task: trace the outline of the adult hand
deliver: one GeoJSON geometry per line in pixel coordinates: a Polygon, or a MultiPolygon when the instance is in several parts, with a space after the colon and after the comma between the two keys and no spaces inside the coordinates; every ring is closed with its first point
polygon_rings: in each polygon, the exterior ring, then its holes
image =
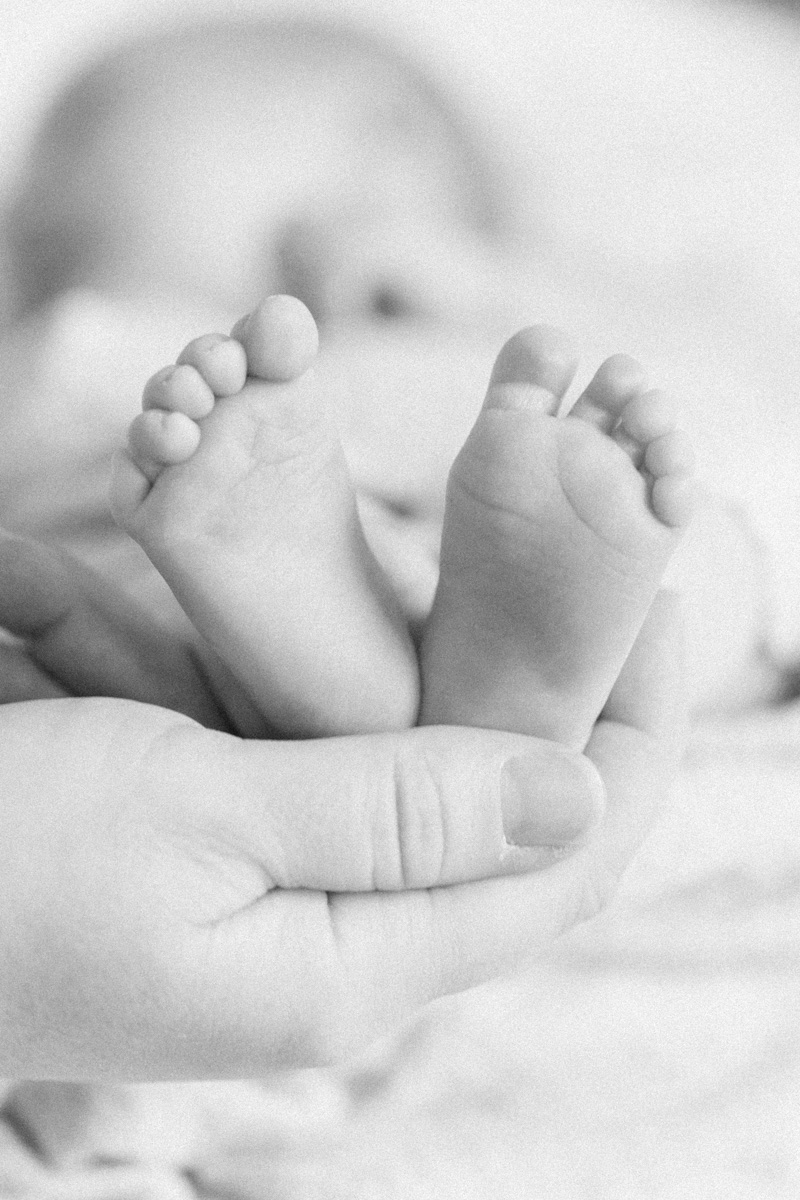
{"type": "Polygon", "coordinates": [[[212,694],[191,643],[155,620],[152,614],[136,605],[123,591],[72,556],[39,543],[0,531],[0,626],[18,640],[0,640],[0,704],[31,699],[45,699],[69,696],[113,696],[157,704],[180,711],[212,728],[230,728],[221,706],[212,694]]]}
{"type": "Polygon", "coordinates": [[[641,838],[669,776],[676,723],[673,614],[667,602],[655,608],[587,750],[607,784],[608,810],[601,823],[602,789],[588,760],[545,741],[489,731],[441,728],[305,742],[242,741],[161,707],[117,699],[58,699],[1,708],[3,835],[0,839],[0,1016],[3,1075],[154,1078],[260,1074],[275,1067],[323,1063],[355,1050],[428,1000],[507,970],[600,906],[641,838]],[[501,770],[511,759],[518,792],[504,798],[501,770]],[[552,846],[570,841],[574,852],[555,861],[552,846]]]}

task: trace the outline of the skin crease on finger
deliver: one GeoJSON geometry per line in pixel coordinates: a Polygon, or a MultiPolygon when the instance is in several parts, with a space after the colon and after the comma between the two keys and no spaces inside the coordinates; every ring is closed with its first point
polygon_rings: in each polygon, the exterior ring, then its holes
{"type": "MultiPolygon", "coordinates": [[[[17,733],[41,736],[43,720],[61,768],[60,803],[43,828],[30,795],[45,794],[50,758],[23,756],[24,789],[15,784],[10,762],[4,767],[9,828],[3,879],[6,963],[2,1009],[6,1028],[4,1073],[52,1077],[178,1078],[252,1073],[282,1066],[319,1065],[352,1053],[434,996],[461,990],[510,968],[604,904],[649,823],[670,771],[675,710],[674,606],[660,600],[588,749],[609,785],[609,814],[590,859],[580,852],[546,872],[410,893],[352,893],[334,897],[300,888],[264,892],[269,858],[253,851],[255,829],[266,849],[272,834],[263,828],[264,798],[241,785],[255,773],[263,783],[276,773],[269,746],[210,733],[164,710],[102,699],[44,705],[32,725],[30,706],[13,705],[2,712],[8,745],[17,733]],[[93,751],[100,728],[115,764],[110,796],[93,751]],[[211,759],[221,787],[208,794],[209,739],[221,739],[222,755],[211,759]],[[216,802],[223,787],[232,789],[229,804],[216,802]],[[663,740],[662,752],[654,753],[653,737],[663,740]]],[[[323,787],[334,790],[351,739],[331,739],[323,787]]],[[[283,767],[316,753],[314,742],[284,744],[283,767]]],[[[447,740],[447,730],[417,730],[414,738],[447,740]]],[[[469,734],[476,746],[487,736],[477,729],[469,734]]],[[[379,740],[372,738],[369,752],[380,757],[379,740]]],[[[314,779],[311,759],[300,777],[314,779]]],[[[480,787],[475,798],[482,811],[486,800],[480,787]]]]}

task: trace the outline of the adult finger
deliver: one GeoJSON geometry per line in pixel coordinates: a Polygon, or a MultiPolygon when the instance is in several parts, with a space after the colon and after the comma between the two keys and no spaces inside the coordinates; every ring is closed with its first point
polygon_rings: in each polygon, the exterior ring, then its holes
{"type": "Polygon", "coordinates": [[[461,931],[458,907],[436,899],[460,892],[462,884],[404,891],[335,893],[307,883],[313,873],[340,887],[369,888],[494,875],[499,884],[498,872],[526,866],[513,858],[529,853],[535,877],[545,878],[537,848],[510,850],[503,835],[503,816],[513,839],[549,843],[580,831],[553,815],[554,800],[576,797],[584,818],[595,819],[603,788],[578,755],[516,735],[431,728],[397,735],[300,743],[248,743],[152,706],[95,697],[3,707],[4,856],[0,871],[4,972],[0,993],[9,1036],[3,1044],[4,1074],[72,1078],[112,1074],[143,1078],[251,1075],[280,1065],[306,1065],[342,1052],[461,978],[459,937],[470,961],[494,962],[497,936],[518,947],[531,938],[530,925],[508,937],[504,892],[490,893],[477,906],[480,924],[461,931]],[[535,774],[504,807],[501,767],[522,757],[535,774]],[[380,805],[394,803],[394,829],[380,805]]]}
{"type": "MultiPolygon", "coordinates": [[[[9,1016],[5,1074],[150,1078],[251,1075],[279,1066],[320,1064],[361,1047],[427,1001],[514,968],[588,913],[597,892],[598,861],[606,872],[605,824],[577,850],[546,867],[533,849],[533,870],[509,859],[502,823],[515,842],[553,842],[553,798],[590,795],[590,818],[596,817],[597,783],[591,766],[577,788],[571,753],[516,735],[431,727],[402,734],[304,743],[246,743],[157,708],[114,700],[90,700],[4,707],[6,857],[3,868],[4,954],[14,969],[4,975],[3,1004],[9,1016]],[[324,886],[276,886],[305,880],[305,862],[339,887],[421,885],[408,891],[330,891],[324,886]],[[500,781],[503,766],[520,758],[534,769],[515,774],[520,794],[505,811],[500,781]],[[316,822],[325,816],[322,799],[335,815],[322,824],[327,843],[321,850],[316,822]],[[451,886],[422,887],[431,876],[451,886]],[[31,755],[38,738],[50,752],[31,755]],[[394,804],[395,830],[384,815],[394,804]]],[[[648,811],[664,779],[648,769],[664,738],[670,696],[654,688],[648,640],[626,699],[630,736],[608,747],[610,816],[622,845],[641,805],[648,811]]]]}
{"type": "MultiPolygon", "coordinates": [[[[610,717],[600,721],[588,751],[606,778],[608,813],[596,833],[571,854],[540,870],[404,892],[335,893],[276,889],[214,928],[213,940],[198,951],[206,997],[210,985],[219,1011],[238,1012],[240,1043],[227,1043],[224,1053],[240,1059],[250,1038],[255,1040],[266,988],[274,988],[277,974],[286,981],[287,1037],[293,1036],[294,1061],[318,1062],[351,1052],[435,997],[463,989],[515,968],[600,907],[649,825],[671,779],[676,755],[680,672],[668,669],[677,654],[674,607],[661,599],[654,609],[618,693],[609,702],[610,717]]],[[[491,778],[502,754],[535,746],[533,739],[508,738],[477,730],[469,732],[432,728],[382,740],[390,759],[406,753],[439,757],[454,774],[462,807],[452,809],[456,828],[486,829],[485,813],[499,793],[491,778]]],[[[366,758],[361,776],[353,759],[349,780],[339,773],[341,813],[349,794],[371,787],[377,762],[366,758]]],[[[479,837],[473,845],[471,862],[486,865],[488,858],[479,837]]],[[[463,879],[477,876],[460,841],[463,879]]],[[[535,814],[538,791],[533,778],[526,793],[530,812],[535,814]]],[[[347,846],[334,839],[329,860],[348,855],[347,846]]],[[[489,844],[497,847],[496,818],[489,828],[489,844]]],[[[343,882],[340,868],[330,867],[332,875],[343,882]]],[[[253,778],[245,776],[245,792],[252,790],[253,778]]],[[[405,879],[413,877],[406,857],[405,879]]],[[[306,835],[313,841],[313,831],[303,822],[306,835]]]]}
{"type": "Polygon", "coordinates": [[[300,742],[246,742],[184,723],[150,743],[141,777],[132,787],[173,859],[192,865],[194,900],[182,900],[197,916],[168,952],[171,995],[191,999],[192,1040],[170,1049],[167,1073],[240,1074],[286,1065],[311,1065],[339,1057],[369,1040],[432,998],[490,977],[550,941],[574,920],[576,878],[563,875],[566,863],[602,813],[603,788],[592,766],[577,753],[526,736],[476,729],[429,727],[400,733],[300,742]]]}
{"type": "Polygon", "coordinates": [[[107,696],[141,701],[182,712],[210,728],[229,728],[188,646],[159,625],[110,582],[73,557],[34,541],[0,532],[0,625],[25,641],[28,655],[63,691],[76,696],[107,696]]]}
{"type": "Polygon", "coordinates": [[[592,854],[594,897],[590,907],[602,908],[634,854],[654,824],[673,787],[685,744],[687,717],[682,609],[678,595],[663,590],[657,594],[648,616],[591,737],[586,752],[604,779],[610,798],[606,816],[593,841],[592,854]]]}
{"type": "Polygon", "coordinates": [[[220,737],[214,747],[199,731],[187,726],[182,737],[165,746],[157,769],[172,800],[190,814],[205,838],[215,837],[257,859],[270,887],[344,893],[401,891],[434,888],[497,875],[514,874],[549,866],[568,844],[579,843],[600,820],[604,801],[603,785],[591,764],[580,754],[539,739],[493,731],[431,726],[397,733],[290,742],[252,742],[220,737]]]}
{"type": "Polygon", "coordinates": [[[270,887],[344,893],[427,889],[548,867],[561,858],[564,846],[579,844],[600,825],[604,804],[602,777],[613,792],[613,806],[603,819],[602,836],[615,843],[641,835],[674,768],[680,692],[675,602],[660,595],[588,745],[587,757],[542,739],[490,730],[434,726],[393,733],[291,742],[250,742],[227,738],[203,741],[201,732],[187,726],[183,736],[163,748],[158,770],[167,791],[204,831],[257,857],[270,887]]]}

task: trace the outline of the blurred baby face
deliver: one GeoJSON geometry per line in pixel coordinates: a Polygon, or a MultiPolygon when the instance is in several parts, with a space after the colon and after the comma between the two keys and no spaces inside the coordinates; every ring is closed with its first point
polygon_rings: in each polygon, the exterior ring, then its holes
{"type": "MultiPolygon", "coordinates": [[[[54,480],[64,476],[57,506],[64,517],[80,473],[80,504],[96,502],[97,479],[107,477],[107,441],[121,442],[144,379],[194,335],[227,327],[265,295],[284,290],[302,298],[316,315],[323,334],[318,370],[324,401],[336,409],[368,536],[413,612],[425,610],[435,584],[438,535],[447,471],[475,416],[495,353],[513,326],[487,319],[495,300],[492,259],[478,231],[464,179],[463,152],[421,101],[403,68],[317,54],[313,61],[287,53],[236,62],[195,46],[193,53],[141,65],[128,81],[127,94],[93,135],[84,155],[88,188],[78,204],[96,201],[99,226],[112,215],[105,251],[91,279],[101,291],[133,305],[151,321],[65,302],[53,308],[51,329],[35,335],[53,361],[54,393],[61,417],[66,394],[84,409],[79,421],[71,411],[59,436],[57,420],[47,426],[60,443],[51,456],[39,441],[36,458],[49,483],[38,494],[55,496],[54,480]],[[111,348],[119,322],[119,344],[153,346],[135,367],[127,353],[116,359],[125,381],[100,379],[97,329],[111,348]],[[107,440],[76,457],[75,431],[94,429],[107,440]],[[64,378],[77,364],[96,374],[94,380],[64,378]],[[71,457],[63,473],[56,460],[66,446],[71,457]],[[90,356],[81,354],[81,340],[93,340],[90,356]],[[96,424],[101,404],[108,420],[96,424]]],[[[91,519],[74,508],[71,528],[88,527],[91,519]]]]}
{"type": "Polygon", "coordinates": [[[341,62],[333,53],[310,64],[293,55],[243,65],[236,69],[196,55],[159,65],[130,89],[129,97],[100,129],[86,171],[114,222],[103,269],[107,280],[130,293],[136,286],[194,296],[240,314],[270,291],[289,290],[301,295],[322,322],[371,319],[412,321],[438,316],[439,307],[469,304],[463,285],[469,258],[475,251],[459,181],[458,155],[442,129],[429,129],[432,119],[399,69],[378,76],[378,64],[341,62]]]}
{"type": "Polygon", "coordinates": [[[284,290],[302,298],[315,314],[324,334],[319,371],[327,402],[335,406],[369,537],[386,562],[398,545],[406,561],[417,547],[422,558],[410,571],[427,592],[435,579],[435,549],[447,470],[473,420],[498,342],[486,328],[490,255],[469,220],[446,141],[426,128],[426,118],[404,80],[343,72],[336,61],[307,69],[277,60],[271,74],[204,72],[202,90],[182,64],[125,111],[108,135],[102,158],[117,193],[126,231],[108,262],[106,283],[127,293],[169,291],[219,311],[229,324],[266,294],[284,290]]]}

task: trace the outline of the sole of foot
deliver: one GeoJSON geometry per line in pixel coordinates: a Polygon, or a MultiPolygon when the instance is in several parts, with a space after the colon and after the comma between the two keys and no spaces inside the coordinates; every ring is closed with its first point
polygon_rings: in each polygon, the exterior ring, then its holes
{"type": "Polygon", "coordinates": [[[513,730],[583,747],[634,642],[696,503],[692,449],[685,435],[678,430],[672,404],[662,392],[648,389],[643,369],[630,357],[618,354],[604,362],[569,412],[559,411],[579,361],[571,340],[558,330],[539,325],[522,331],[507,342],[497,359],[482,410],[451,471],[448,485],[439,585],[422,641],[422,723],[455,723],[513,730]]]}
{"type": "Polygon", "coordinates": [[[297,736],[321,736],[402,728],[414,722],[418,705],[418,670],[414,649],[394,596],[365,543],[337,429],[313,374],[318,332],[308,309],[290,296],[271,296],[235,326],[230,337],[214,333],[190,342],[174,365],[157,372],[144,388],[142,411],[130,425],[127,449],[116,456],[110,502],[116,520],[144,549],[196,627],[258,707],[270,727],[297,736]]]}

